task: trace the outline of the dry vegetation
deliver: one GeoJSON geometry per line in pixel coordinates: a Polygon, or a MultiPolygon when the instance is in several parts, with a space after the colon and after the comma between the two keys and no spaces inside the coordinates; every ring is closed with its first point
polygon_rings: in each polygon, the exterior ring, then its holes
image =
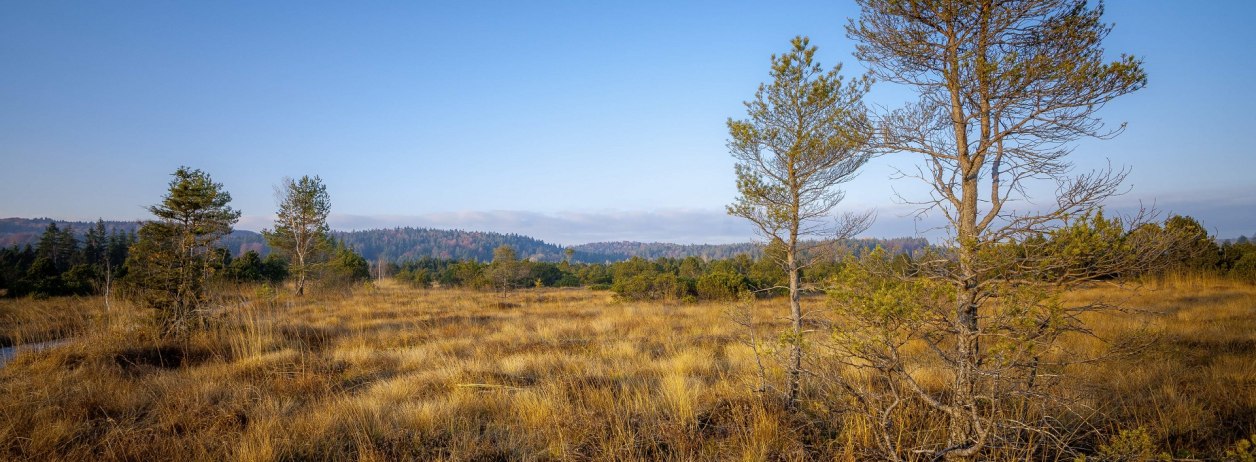
{"type": "Polygon", "coordinates": [[[1197,276],[1176,276],[1147,285],[1134,293],[1097,289],[1071,294],[1075,297],[1102,297],[1123,302],[1138,312],[1125,315],[1114,313],[1091,321],[1101,338],[1116,339],[1146,323],[1153,334],[1149,346],[1138,354],[1127,358],[1118,358],[1087,368],[1078,380],[1090,383],[1097,395],[1094,399],[1112,425],[1125,429],[1146,428],[1159,450],[1178,457],[1210,459],[1220,455],[1236,441],[1256,434],[1256,286],[1197,276]]]}
{"type": "MultiPolygon", "coordinates": [[[[658,460],[856,460],[868,458],[867,432],[828,405],[809,389],[800,412],[785,412],[774,398],[754,393],[757,380],[753,350],[741,341],[747,332],[729,318],[726,304],[617,303],[608,293],[583,290],[532,290],[515,293],[506,304],[495,294],[456,290],[419,290],[385,282],[344,297],[327,295],[295,299],[246,288],[228,301],[208,328],[183,344],[162,344],[142,311],[117,302],[107,313],[100,298],[0,301],[0,333],[20,344],[72,333],[74,340],[45,350],[24,352],[0,369],[0,458],[83,460],[658,460]]],[[[1070,296],[1119,298],[1140,311],[1092,319],[1098,333],[1113,341],[1150,325],[1156,340],[1136,357],[1116,358],[1075,371],[1097,412],[1086,424],[1112,432],[1143,427],[1158,450],[1184,457],[1213,458],[1256,429],[1256,287],[1206,278],[1182,278],[1149,285],[1134,293],[1096,287],[1070,296]]],[[[757,301],[753,308],[759,320],[781,319],[782,300],[757,301]]],[[[758,330],[782,330],[784,319],[758,330]]]]}

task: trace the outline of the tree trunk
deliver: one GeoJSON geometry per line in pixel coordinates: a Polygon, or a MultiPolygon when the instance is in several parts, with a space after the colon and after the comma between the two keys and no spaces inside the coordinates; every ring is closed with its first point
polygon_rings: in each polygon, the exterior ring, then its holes
{"type": "Polygon", "coordinates": [[[980,357],[978,310],[978,276],[975,266],[979,246],[977,241],[976,222],[978,198],[977,194],[978,180],[972,164],[961,162],[964,173],[961,197],[959,236],[959,253],[960,277],[956,303],[955,326],[957,334],[955,348],[955,380],[951,405],[963,416],[952,415],[949,430],[949,447],[964,447],[975,444],[973,422],[968,418],[975,411],[976,397],[977,368],[980,357]]]}
{"type": "Polygon", "coordinates": [[[104,262],[104,298],[105,310],[107,313],[111,312],[110,299],[111,301],[112,275],[113,271],[111,263],[106,255],[104,262]]]}
{"type": "Polygon", "coordinates": [[[979,355],[978,333],[977,278],[975,266],[978,249],[977,211],[979,203],[979,177],[982,161],[980,153],[974,155],[969,148],[968,118],[961,100],[963,83],[958,71],[960,60],[954,32],[950,31],[946,59],[951,65],[946,74],[950,100],[950,115],[957,148],[956,157],[961,176],[957,231],[959,254],[959,276],[956,282],[958,287],[954,321],[956,333],[955,354],[955,380],[951,405],[959,413],[950,415],[949,447],[966,447],[974,443],[972,423],[968,417],[974,409],[975,399],[976,366],[979,355]]]}
{"type": "Polygon", "coordinates": [[[802,315],[800,303],[799,272],[796,257],[796,250],[791,245],[787,257],[789,284],[789,293],[791,316],[791,348],[787,371],[788,377],[786,400],[787,407],[794,407],[799,392],[801,376],[802,360],[802,315]]]}
{"type": "Polygon", "coordinates": [[[303,296],[307,270],[306,269],[304,252],[299,249],[296,253],[298,262],[296,288],[296,296],[303,296]]]}

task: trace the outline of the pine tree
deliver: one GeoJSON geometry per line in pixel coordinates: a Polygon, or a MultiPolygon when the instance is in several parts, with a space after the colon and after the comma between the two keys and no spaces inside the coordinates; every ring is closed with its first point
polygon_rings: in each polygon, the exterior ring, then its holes
{"type": "Polygon", "coordinates": [[[182,337],[200,322],[199,310],[206,301],[206,282],[211,275],[215,243],[229,232],[241,213],[228,206],[231,196],[204,171],[181,166],[173,175],[168,192],[161,203],[148,208],[158,219],[144,224],[138,234],[138,240],[132,247],[127,261],[128,277],[141,302],[157,310],[164,336],[182,337]]]}
{"type": "Polygon", "coordinates": [[[788,54],[772,56],[771,83],[760,85],[754,100],[745,103],[749,119],[728,121],[731,141],[727,144],[736,161],[737,186],[740,194],[735,203],[728,206],[728,213],[751,221],[768,241],[784,243],[779,263],[787,274],[792,331],[787,335],[790,346],[784,399],[792,407],[799,393],[803,358],[803,311],[801,307],[800,271],[811,263],[802,259],[809,237],[844,238],[863,230],[871,218],[867,215],[848,215],[836,227],[828,225],[830,214],[844,196],[837,186],[851,179],[869,157],[867,148],[871,132],[862,98],[871,83],[866,79],[845,80],[840,74],[841,66],[825,71],[815,59],[816,48],[804,37],[796,37],[788,54]]]}
{"type": "Polygon", "coordinates": [[[99,219],[96,224],[89,228],[84,237],[82,253],[83,257],[83,262],[95,266],[99,266],[106,254],[108,237],[103,219],[99,219]]]}
{"type": "Polygon", "coordinates": [[[880,80],[904,86],[918,97],[911,103],[880,118],[877,132],[879,149],[923,156],[923,166],[914,175],[930,188],[929,195],[909,200],[925,211],[943,216],[952,240],[949,251],[918,270],[954,293],[947,301],[923,305],[932,313],[926,353],[940,356],[950,378],[944,390],[936,392],[916,386],[908,372],[923,355],[899,356],[876,372],[930,407],[949,423],[946,443],[929,449],[910,449],[948,460],[980,457],[1002,435],[1041,430],[1034,426],[1020,427],[994,404],[1027,397],[1031,403],[1047,395],[1037,390],[1014,389],[1013,383],[1031,384],[1040,370],[1031,359],[1022,362],[1006,359],[1058,347],[1056,331],[1082,327],[1067,321],[1094,307],[1057,304],[1053,295],[1113,269],[1092,269],[1042,284],[1042,265],[1057,256],[1040,247],[1016,254],[1009,245],[1055,231],[1096,210],[1104,200],[1120,192],[1127,171],[1107,169],[1076,174],[1072,170],[1073,143],[1087,137],[1107,138],[1122,130],[1107,128],[1097,112],[1109,102],[1142,88],[1148,81],[1139,58],[1107,52],[1102,43],[1112,28],[1101,20],[1104,7],[1088,5],[1085,0],[962,1],[918,0],[857,0],[862,14],[848,24],[847,34],[858,42],[856,54],[880,80]],[[1038,182],[1049,191],[1035,198],[1038,182]],[[1043,329],[1018,329],[1026,325],[1043,329]]]}
{"type": "Polygon", "coordinates": [[[78,242],[71,227],[60,228],[53,222],[47,226],[36,247],[37,257],[46,258],[57,273],[66,272],[75,262],[78,250],[78,242]]]}

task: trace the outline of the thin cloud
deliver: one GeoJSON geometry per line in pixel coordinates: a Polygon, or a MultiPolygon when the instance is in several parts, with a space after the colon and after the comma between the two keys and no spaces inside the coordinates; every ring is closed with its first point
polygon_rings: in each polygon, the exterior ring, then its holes
{"type": "Polygon", "coordinates": [[[551,214],[523,211],[477,211],[443,212],[409,216],[401,215],[364,216],[360,215],[333,215],[329,219],[332,228],[344,230],[400,227],[404,226],[498,232],[520,234],[564,245],[592,242],[629,240],[633,241],[691,243],[717,243],[744,242],[754,237],[750,226],[736,218],[712,211],[667,210],[647,212],[638,211],[574,212],[563,212],[551,214]]]}
{"type": "MultiPolygon", "coordinates": [[[[459,211],[406,215],[370,215],[334,214],[329,217],[331,228],[338,230],[358,230],[403,227],[419,227],[519,234],[563,245],[610,241],[664,242],[684,244],[714,244],[744,242],[758,239],[753,226],[746,220],[728,215],[721,210],[665,209],[650,211],[572,211],[552,213],[501,210],[489,211],[459,211]]],[[[1256,232],[1256,196],[1238,191],[1213,191],[1145,199],[1123,196],[1111,200],[1106,208],[1115,213],[1132,213],[1142,205],[1159,209],[1161,221],[1171,214],[1191,215],[1199,220],[1211,231],[1223,239],[1256,232]]],[[[914,207],[901,203],[876,208],[876,222],[862,235],[870,237],[925,237],[932,240],[945,237],[944,222],[937,213],[919,217],[914,207]]],[[[272,226],[273,216],[250,215],[242,217],[237,228],[257,231],[272,226]]]]}
{"type": "MultiPolygon", "coordinates": [[[[664,242],[684,244],[715,244],[745,242],[757,239],[754,227],[746,220],[728,215],[721,210],[668,209],[652,211],[609,211],[544,213],[524,211],[471,211],[443,212],[413,215],[368,215],[334,214],[329,217],[331,228],[339,230],[357,230],[402,227],[420,227],[520,234],[563,245],[610,241],[664,242]]],[[[915,235],[913,219],[889,215],[890,223],[878,223],[867,235],[906,236],[915,235]]],[[[271,226],[271,217],[247,216],[242,218],[237,228],[257,230],[271,226]]]]}

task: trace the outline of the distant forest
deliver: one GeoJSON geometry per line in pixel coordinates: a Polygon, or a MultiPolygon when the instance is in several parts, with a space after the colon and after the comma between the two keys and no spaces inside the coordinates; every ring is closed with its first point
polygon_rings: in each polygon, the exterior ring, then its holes
{"type": "MultiPolygon", "coordinates": [[[[50,223],[54,223],[62,229],[70,229],[79,240],[83,239],[90,228],[96,225],[96,222],[87,222],[56,220],[48,218],[2,218],[0,222],[0,248],[9,247],[22,247],[28,245],[35,246],[50,223]]],[[[266,255],[270,250],[260,233],[244,230],[234,230],[231,234],[225,237],[218,243],[219,247],[225,248],[234,256],[239,256],[251,250],[266,255]]],[[[139,221],[117,221],[103,220],[106,230],[110,233],[117,232],[131,234],[135,234],[143,223],[139,221]]]]}
{"type": "MultiPolygon", "coordinates": [[[[564,262],[566,248],[523,235],[473,231],[405,227],[401,228],[351,231],[333,231],[331,235],[372,262],[380,260],[399,263],[423,259],[492,261],[494,249],[504,245],[513,248],[520,259],[547,262],[564,262]]],[[[761,255],[761,245],[754,243],[715,244],[695,244],[647,243],[623,241],[592,243],[573,246],[572,263],[606,263],[624,261],[634,257],[648,259],[697,257],[704,260],[723,260],[743,254],[756,259],[761,255]]],[[[0,218],[0,248],[35,245],[49,223],[55,222],[61,229],[70,228],[80,239],[96,223],[55,220],[48,218],[0,218]]],[[[220,246],[228,250],[236,258],[251,250],[265,257],[270,251],[262,235],[252,231],[236,230],[221,241],[220,246]]],[[[857,250],[874,248],[879,245],[891,253],[909,253],[930,245],[925,238],[904,238],[886,239],[868,238],[854,240],[851,244],[857,250]]],[[[135,221],[104,221],[107,230],[134,233],[142,223],[135,221]]]]}
{"type": "MultiPolygon", "coordinates": [[[[425,258],[487,262],[492,260],[494,248],[504,245],[512,247],[521,259],[538,261],[557,262],[563,260],[565,249],[561,246],[544,242],[527,236],[487,232],[406,227],[402,228],[365,230],[346,232],[333,231],[332,235],[360,253],[369,260],[376,261],[381,259],[393,262],[413,261],[425,258]]],[[[577,251],[574,257],[576,261],[589,262],[603,262],[607,257],[577,251]]]]}
{"type": "MultiPolygon", "coordinates": [[[[755,243],[740,243],[715,245],[707,244],[693,244],[687,245],[663,243],[646,243],[623,241],[619,242],[604,242],[579,245],[573,247],[577,254],[602,255],[609,261],[620,261],[635,257],[653,260],[660,258],[682,258],[693,256],[708,260],[718,260],[727,259],[744,254],[756,259],[762,254],[762,245],[755,243]]],[[[903,237],[888,239],[871,238],[855,239],[849,243],[858,254],[860,250],[870,250],[878,246],[893,254],[908,253],[929,246],[928,240],[921,238],[914,238],[903,237]]]]}

